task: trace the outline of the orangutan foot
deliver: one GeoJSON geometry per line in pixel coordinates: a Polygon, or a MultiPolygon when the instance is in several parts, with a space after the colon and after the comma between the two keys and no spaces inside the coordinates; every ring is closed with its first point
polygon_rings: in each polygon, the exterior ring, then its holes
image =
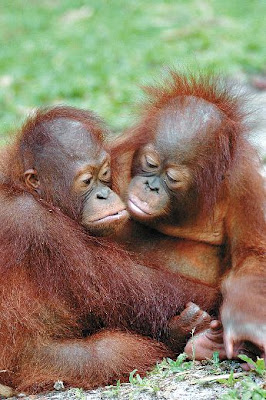
{"type": "Polygon", "coordinates": [[[199,360],[209,359],[212,358],[214,352],[219,352],[219,357],[221,361],[227,358],[223,338],[223,330],[221,322],[217,320],[212,320],[209,325],[209,328],[201,331],[201,332],[193,336],[187,343],[184,350],[186,354],[188,354],[189,358],[199,360]]]}
{"type": "Polygon", "coordinates": [[[170,320],[168,325],[169,341],[168,345],[175,351],[177,351],[183,348],[189,335],[190,335],[192,331],[197,333],[209,327],[211,322],[211,318],[208,313],[200,309],[195,303],[189,302],[184,309],[180,315],[174,317],[170,320]]]}

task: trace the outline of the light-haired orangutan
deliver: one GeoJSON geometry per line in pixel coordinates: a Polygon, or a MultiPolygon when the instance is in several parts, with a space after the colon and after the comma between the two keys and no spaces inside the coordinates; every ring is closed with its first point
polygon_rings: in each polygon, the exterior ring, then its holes
{"type": "MultiPolygon", "coordinates": [[[[141,107],[141,116],[134,126],[112,143],[112,154],[119,190],[127,203],[128,209],[134,221],[129,222],[119,238],[131,250],[138,252],[143,260],[157,260],[165,271],[172,271],[221,289],[223,301],[220,311],[224,332],[221,331],[221,323],[212,320],[210,329],[194,339],[197,359],[210,357],[214,350],[219,350],[221,357],[232,357],[242,341],[249,341],[256,345],[265,356],[266,348],[266,268],[265,191],[257,155],[248,140],[250,128],[246,111],[246,98],[237,95],[235,89],[230,89],[222,80],[201,75],[184,75],[172,71],[169,78],[162,85],[147,88],[148,100],[141,107]]],[[[191,342],[185,350],[191,352],[191,342]]],[[[173,319],[171,327],[175,330],[173,319]]]]}

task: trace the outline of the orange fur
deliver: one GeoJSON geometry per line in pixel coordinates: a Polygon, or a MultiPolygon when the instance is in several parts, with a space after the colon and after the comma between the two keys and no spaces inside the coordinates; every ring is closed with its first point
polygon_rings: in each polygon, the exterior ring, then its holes
{"type": "MultiPolygon", "coordinates": [[[[142,374],[157,361],[173,353],[157,340],[166,338],[168,320],[183,309],[187,301],[193,297],[196,301],[201,299],[205,307],[211,309],[217,298],[217,291],[203,284],[200,297],[197,282],[169,273],[168,275],[141,265],[124,250],[107,239],[90,237],[79,223],[79,218],[69,205],[69,213],[35,193],[28,190],[23,180],[24,169],[33,166],[27,164],[35,155],[35,148],[42,138],[43,121],[53,118],[69,118],[82,122],[101,142],[100,122],[89,113],[66,107],[60,107],[55,109],[37,112],[24,126],[18,134],[16,143],[2,152],[0,174],[0,270],[1,274],[0,291],[0,376],[1,382],[30,393],[52,388],[53,382],[60,379],[68,385],[88,388],[109,383],[119,378],[125,379],[129,372],[136,368],[142,374]],[[130,332],[151,336],[145,338],[130,332]]],[[[54,189],[60,195],[63,189],[54,181],[54,189]]],[[[61,156],[59,144],[57,151],[61,156]]]]}
{"type": "Polygon", "coordinates": [[[229,87],[222,79],[200,75],[180,74],[171,70],[170,75],[162,84],[145,89],[149,99],[141,106],[140,117],[136,124],[112,144],[112,150],[114,168],[121,194],[127,196],[127,185],[131,178],[131,165],[134,155],[141,146],[155,142],[158,124],[164,109],[177,110],[184,116],[189,99],[194,98],[194,109],[189,109],[190,117],[186,114],[186,128],[190,129],[188,118],[197,128],[194,139],[196,151],[190,153],[185,161],[189,167],[194,181],[195,207],[197,216],[180,225],[170,215],[165,225],[149,220],[146,224],[160,232],[151,231],[151,239],[147,238],[149,230],[131,222],[131,227],[126,240],[130,249],[141,253],[143,261],[152,256],[161,262],[163,268],[173,271],[186,271],[186,275],[212,282],[215,277],[217,288],[222,280],[222,291],[224,298],[222,309],[222,318],[227,336],[231,326],[235,342],[244,339],[254,341],[261,349],[266,349],[266,265],[265,186],[261,176],[259,159],[248,138],[252,126],[247,107],[247,96],[237,94],[236,89],[229,87]],[[193,110],[199,110],[204,101],[211,105],[217,118],[204,128],[204,119],[195,121],[193,110]],[[207,130],[203,142],[200,138],[201,129],[207,130]],[[199,254],[198,261],[203,264],[195,266],[195,254],[199,254]],[[254,321],[251,335],[248,329],[249,323],[254,321]],[[262,324],[261,333],[257,335],[256,328],[262,324]],[[212,262],[216,247],[216,261],[212,262]],[[201,242],[207,243],[203,251],[201,242]],[[121,170],[125,171],[123,176],[121,170]]]}

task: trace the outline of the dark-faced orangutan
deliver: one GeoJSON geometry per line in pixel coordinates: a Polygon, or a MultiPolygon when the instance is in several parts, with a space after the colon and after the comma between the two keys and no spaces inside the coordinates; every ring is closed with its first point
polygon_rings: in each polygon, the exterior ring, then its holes
{"type": "Polygon", "coordinates": [[[249,341],[256,345],[265,356],[266,344],[266,323],[265,200],[265,193],[256,153],[247,138],[250,129],[244,107],[244,101],[218,79],[203,77],[184,76],[173,71],[169,80],[160,87],[147,88],[149,99],[142,107],[141,117],[134,127],[115,141],[112,146],[114,162],[120,182],[120,193],[124,195],[130,214],[135,221],[128,224],[120,239],[127,243],[129,249],[140,253],[143,260],[151,259],[161,263],[162,268],[194,278],[218,288],[221,282],[222,297],[221,318],[224,331],[224,344],[218,321],[213,321],[209,330],[196,341],[196,358],[210,357],[213,350],[220,350],[222,357],[233,357],[234,347],[243,341],[249,341]]]}
{"type": "MultiPolygon", "coordinates": [[[[111,178],[109,156],[103,148],[104,128],[101,121],[92,113],[68,107],[57,107],[37,111],[25,124],[17,135],[15,143],[2,150],[0,168],[0,332],[0,383],[13,386],[16,390],[31,393],[52,388],[55,380],[61,380],[67,385],[89,388],[109,383],[117,379],[124,379],[135,368],[142,374],[157,361],[173,353],[157,340],[167,340],[167,321],[182,311],[190,299],[208,311],[214,307],[218,291],[183,277],[149,268],[132,259],[128,253],[108,239],[94,237],[89,234],[105,235],[114,232],[128,216],[121,199],[110,189],[111,178]]],[[[192,317],[200,323],[203,313],[195,311],[192,317]]],[[[180,319],[187,323],[189,316],[183,312],[180,319]]]]}

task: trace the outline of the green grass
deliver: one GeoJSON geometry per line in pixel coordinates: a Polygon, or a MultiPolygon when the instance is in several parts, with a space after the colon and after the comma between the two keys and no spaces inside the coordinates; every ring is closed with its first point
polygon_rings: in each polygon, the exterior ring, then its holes
{"type": "MultiPolygon", "coordinates": [[[[107,390],[102,391],[102,398],[106,399],[111,398],[127,398],[131,400],[139,399],[143,393],[149,393],[154,395],[161,391],[166,394],[167,387],[171,388],[173,399],[177,394],[175,390],[180,382],[183,381],[189,384],[192,390],[188,394],[192,397],[192,393],[201,395],[205,392],[207,396],[211,393],[205,390],[206,386],[213,387],[213,395],[222,400],[261,400],[266,399],[266,392],[264,382],[266,372],[264,359],[258,358],[256,362],[245,355],[238,356],[243,361],[247,362],[253,366],[253,370],[249,372],[234,372],[235,369],[239,370],[240,365],[233,361],[226,361],[220,362],[216,351],[211,360],[201,362],[197,361],[187,361],[187,356],[184,352],[178,356],[176,360],[168,359],[164,359],[161,363],[157,363],[156,367],[143,378],[138,374],[136,369],[131,372],[129,376],[129,384],[121,384],[119,379],[116,384],[106,387],[107,390]],[[221,387],[230,389],[225,391],[219,389],[220,397],[216,390],[218,382],[221,387]],[[170,378],[170,380],[165,379],[170,378]]],[[[184,385],[183,390],[185,389],[186,385],[184,385]]]]}
{"type": "Polygon", "coordinates": [[[140,96],[139,84],[151,82],[151,77],[156,77],[165,65],[184,65],[189,64],[191,69],[200,67],[233,75],[263,71],[266,57],[265,32],[266,0],[85,0],[0,0],[0,142],[5,140],[7,132],[18,126],[32,108],[43,105],[62,103],[92,109],[101,114],[116,131],[130,123],[134,103],[140,96]]]}

